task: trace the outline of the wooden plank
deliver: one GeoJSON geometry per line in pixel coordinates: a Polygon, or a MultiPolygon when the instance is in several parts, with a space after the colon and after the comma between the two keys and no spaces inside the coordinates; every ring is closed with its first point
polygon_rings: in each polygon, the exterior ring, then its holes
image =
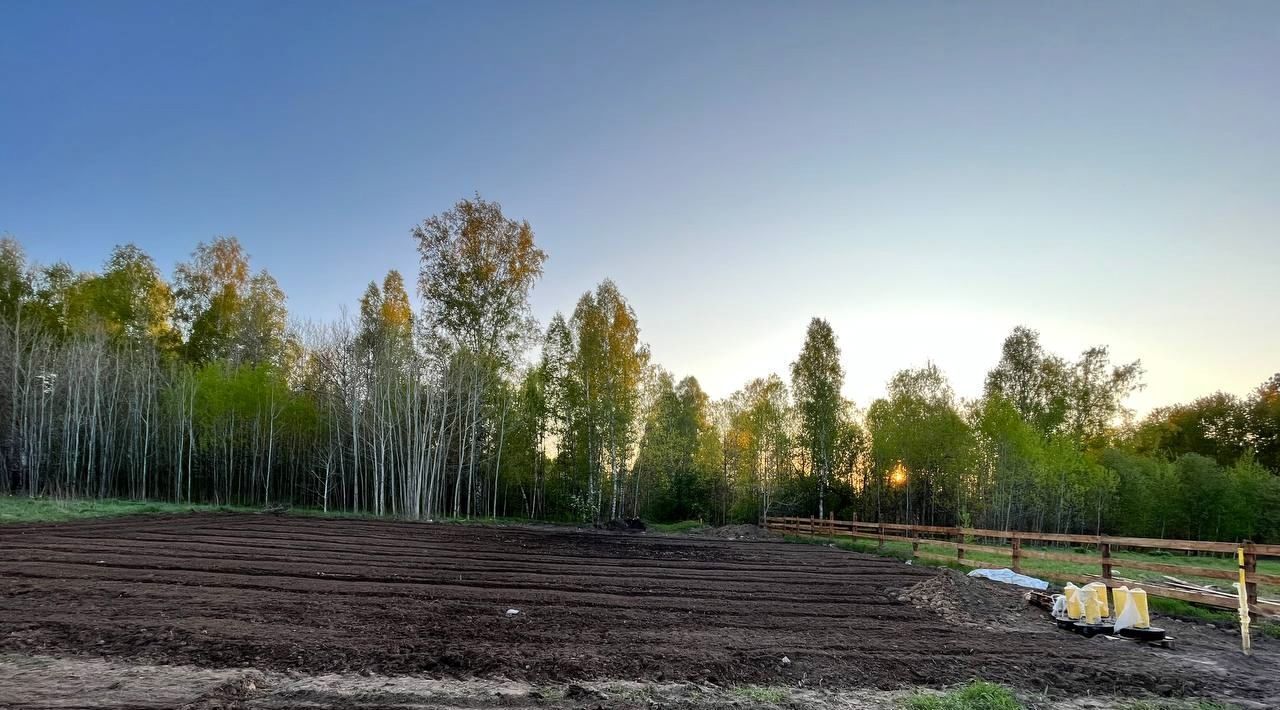
{"type": "Polygon", "coordinates": [[[952,534],[956,530],[952,527],[938,526],[915,525],[914,527],[916,531],[921,532],[939,534],[952,534]]]}
{"type": "Polygon", "coordinates": [[[1049,552],[1031,549],[1023,547],[1020,553],[1023,557],[1088,565],[1101,565],[1101,558],[1091,554],[1069,553],[1049,552]]]}
{"type": "Polygon", "coordinates": [[[1000,547],[996,547],[967,543],[961,543],[956,546],[967,551],[976,551],[1001,555],[1012,555],[1012,548],[1000,547]]]}
{"type": "Polygon", "coordinates": [[[1163,575],[1165,581],[1163,584],[1177,589],[1229,598],[1234,600],[1238,598],[1234,592],[1229,592],[1206,585],[1186,581],[1170,575],[1163,575]]]}
{"type": "MultiPolygon", "coordinates": [[[[1092,579],[1097,579],[1110,587],[1126,586],[1131,589],[1138,588],[1145,590],[1149,596],[1158,596],[1227,609],[1236,609],[1238,604],[1234,597],[1226,596],[1218,596],[1181,590],[1159,585],[1129,580],[1107,580],[1095,575],[1087,575],[1092,579]]],[[[1280,604],[1268,603],[1264,602],[1250,607],[1253,613],[1263,616],[1273,616],[1280,617],[1280,604]]]]}
{"type": "Polygon", "coordinates": [[[993,569],[1000,569],[1005,567],[1003,565],[988,563],[970,559],[958,559],[948,556],[925,552],[919,552],[916,556],[921,559],[934,560],[942,562],[953,563],[958,562],[966,566],[993,569]]]}
{"type": "Polygon", "coordinates": [[[1246,604],[1251,607],[1258,604],[1258,586],[1256,581],[1249,581],[1248,576],[1257,574],[1257,558],[1256,545],[1252,543],[1246,543],[1238,550],[1239,556],[1243,558],[1242,563],[1238,556],[1238,577],[1245,577],[1245,585],[1246,604]],[[1239,574],[1243,570],[1243,575],[1239,574]]]}
{"type": "Polygon", "coordinates": [[[1234,570],[1228,570],[1171,564],[1138,561],[1121,558],[1111,558],[1111,566],[1119,568],[1136,569],[1167,574],[1178,574],[1192,576],[1197,576],[1215,579],[1234,580],[1238,579],[1238,572],[1234,570]]]}
{"type": "Polygon", "coordinates": [[[1024,540],[1031,540],[1061,542],[1070,542],[1094,545],[1099,544],[1099,538],[1095,536],[1046,533],[1017,532],[983,529],[961,528],[962,532],[966,535],[981,537],[987,537],[1005,539],[1009,539],[1016,535],[1024,540]]]}
{"type": "Polygon", "coordinates": [[[1251,581],[1263,584],[1278,586],[1280,586],[1280,575],[1275,575],[1259,573],[1254,573],[1247,576],[1247,581],[1251,581]]]}
{"type": "Polygon", "coordinates": [[[1136,547],[1173,550],[1235,553],[1239,545],[1235,543],[1206,541],[1176,540],[1153,539],[1125,537],[1106,537],[1101,539],[1113,546],[1136,547]]]}
{"type": "Polygon", "coordinates": [[[1002,531],[986,529],[964,528],[959,528],[960,534],[967,536],[990,537],[988,538],[1010,539],[1014,533],[1007,531],[1002,531]]]}
{"type": "MultiPolygon", "coordinates": [[[[914,538],[894,535],[884,535],[874,532],[869,532],[838,530],[831,534],[823,532],[821,536],[828,537],[828,536],[888,541],[893,542],[914,542],[914,538]]],[[[801,531],[801,533],[807,535],[807,531],[801,531]]]]}
{"type": "MultiPolygon", "coordinates": [[[[872,523],[860,521],[839,521],[828,519],[826,529],[857,531],[864,530],[870,533],[854,536],[880,540],[909,541],[916,537],[923,544],[946,542],[919,536],[925,534],[956,536],[957,532],[965,536],[996,539],[1070,543],[1099,546],[1105,544],[1113,546],[1203,552],[1234,553],[1238,545],[1230,542],[1181,540],[1063,534],[1014,531],[889,523],[872,523]],[[905,536],[880,535],[882,530],[905,532],[905,536]]],[[[765,522],[767,528],[788,531],[818,533],[814,518],[790,516],[769,516],[765,522]]],[[[1024,548],[1020,551],[1023,557],[1073,562],[1101,563],[1097,560],[1035,551],[1024,548]]],[[[1280,545],[1255,545],[1252,552],[1259,557],[1280,557],[1280,545]]],[[[1256,575],[1256,582],[1280,585],[1280,575],[1256,575]]],[[[1132,564],[1118,564],[1121,558],[1112,557],[1112,566],[1127,566],[1140,569],[1150,569],[1132,564]]],[[[1187,568],[1178,566],[1184,573],[1193,574],[1187,568]]],[[[1220,578],[1213,573],[1201,576],[1220,578]]],[[[967,549],[980,550],[976,545],[967,549]]],[[[1152,568],[1151,571],[1166,571],[1152,568]]]]}
{"type": "Polygon", "coordinates": [[[850,534],[850,536],[860,538],[880,541],[901,542],[905,542],[909,543],[914,542],[913,538],[893,535],[881,535],[877,533],[870,533],[856,532],[850,534]]]}

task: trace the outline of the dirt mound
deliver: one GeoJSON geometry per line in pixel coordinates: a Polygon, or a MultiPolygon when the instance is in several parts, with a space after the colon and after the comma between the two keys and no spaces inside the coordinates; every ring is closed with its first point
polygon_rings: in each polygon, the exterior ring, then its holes
{"type": "Polygon", "coordinates": [[[754,524],[744,524],[715,527],[706,527],[693,531],[697,534],[718,539],[734,540],[753,539],[781,539],[783,535],[754,524]]]}
{"type": "Polygon", "coordinates": [[[614,519],[602,524],[597,524],[595,528],[614,531],[643,531],[647,529],[646,525],[639,517],[634,518],[624,518],[614,519]]]}
{"type": "Polygon", "coordinates": [[[937,614],[949,623],[995,630],[1004,629],[1014,630],[1023,629],[1034,623],[1035,612],[1029,610],[1024,590],[1013,586],[969,577],[955,570],[942,569],[938,575],[902,590],[896,597],[898,601],[907,602],[918,608],[937,614]]]}

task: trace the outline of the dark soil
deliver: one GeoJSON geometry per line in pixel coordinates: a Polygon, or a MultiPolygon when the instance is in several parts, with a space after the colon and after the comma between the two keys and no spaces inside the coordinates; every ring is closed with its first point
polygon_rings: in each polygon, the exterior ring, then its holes
{"type": "Polygon", "coordinates": [[[933,576],[901,591],[897,598],[939,616],[952,625],[1009,631],[1041,631],[1047,618],[1043,610],[1029,604],[1025,595],[1027,590],[1013,585],[978,580],[951,569],[943,569],[933,576]]]}
{"type": "Polygon", "coordinates": [[[706,527],[692,532],[695,534],[729,540],[767,539],[772,540],[782,540],[783,536],[779,533],[753,524],[741,524],[716,527],[706,527]]]}
{"type": "MultiPolygon", "coordinates": [[[[250,515],[201,515],[0,527],[0,652],[101,656],[150,663],[322,673],[422,674],[445,678],[508,678],[538,682],[608,679],[884,688],[951,684],[977,677],[1053,694],[1231,696],[1262,701],[1280,698],[1275,642],[1257,638],[1254,658],[1205,664],[1193,641],[1167,652],[1119,641],[1089,640],[1034,622],[1036,611],[1019,611],[1004,593],[945,580],[940,571],[820,546],[540,528],[462,526],[250,515]],[[959,618],[966,607],[995,604],[991,619],[959,618]],[[941,595],[961,598],[944,613],[921,598],[941,595]]],[[[1200,651],[1226,654],[1231,640],[1214,636],[1200,651]]]]}

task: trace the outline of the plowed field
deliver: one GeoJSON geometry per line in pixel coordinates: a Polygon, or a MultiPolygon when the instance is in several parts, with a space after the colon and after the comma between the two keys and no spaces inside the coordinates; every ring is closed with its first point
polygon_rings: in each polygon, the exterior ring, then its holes
{"type": "MultiPolygon", "coordinates": [[[[1043,625],[1032,628],[957,623],[898,599],[899,590],[939,575],[940,571],[818,546],[535,527],[489,527],[245,515],[198,515],[0,527],[0,651],[51,656],[100,656],[148,663],[315,673],[342,672],[463,678],[506,678],[532,682],[605,679],[806,685],[826,688],[936,686],[980,677],[1032,690],[1095,694],[1213,694],[1224,687],[1226,672],[1189,673],[1177,659],[1127,642],[1084,639],[1043,625]]],[[[1267,697],[1265,674],[1255,683],[1234,680],[1233,695],[1267,697]]]]}

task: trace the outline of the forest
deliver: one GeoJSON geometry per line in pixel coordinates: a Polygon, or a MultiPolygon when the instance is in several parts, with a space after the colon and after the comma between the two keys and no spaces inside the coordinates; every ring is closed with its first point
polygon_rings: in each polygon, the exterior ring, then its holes
{"type": "Polygon", "coordinates": [[[329,323],[292,323],[281,286],[230,236],[202,243],[168,277],[136,245],[115,246],[98,272],[29,263],[17,238],[0,240],[0,493],[305,507],[417,519],[501,517],[588,522],[633,517],[657,521],[756,522],[766,515],[803,515],[1021,530],[1280,542],[1280,372],[1242,398],[1222,391],[1136,417],[1125,401],[1143,383],[1141,363],[1112,363],[1104,345],[1073,357],[1046,352],[1033,328],[1017,327],[1008,335],[976,401],[960,399],[935,364],[905,369],[890,378],[883,397],[859,407],[841,395],[845,376],[839,336],[820,316],[812,319],[787,373],[763,373],[723,400],[712,400],[691,374],[673,374],[652,360],[634,308],[608,278],[542,325],[532,317],[529,299],[547,260],[528,222],[507,217],[499,204],[476,196],[424,221],[410,230],[421,259],[414,283],[395,270],[370,283],[351,313],[329,323]]]}

